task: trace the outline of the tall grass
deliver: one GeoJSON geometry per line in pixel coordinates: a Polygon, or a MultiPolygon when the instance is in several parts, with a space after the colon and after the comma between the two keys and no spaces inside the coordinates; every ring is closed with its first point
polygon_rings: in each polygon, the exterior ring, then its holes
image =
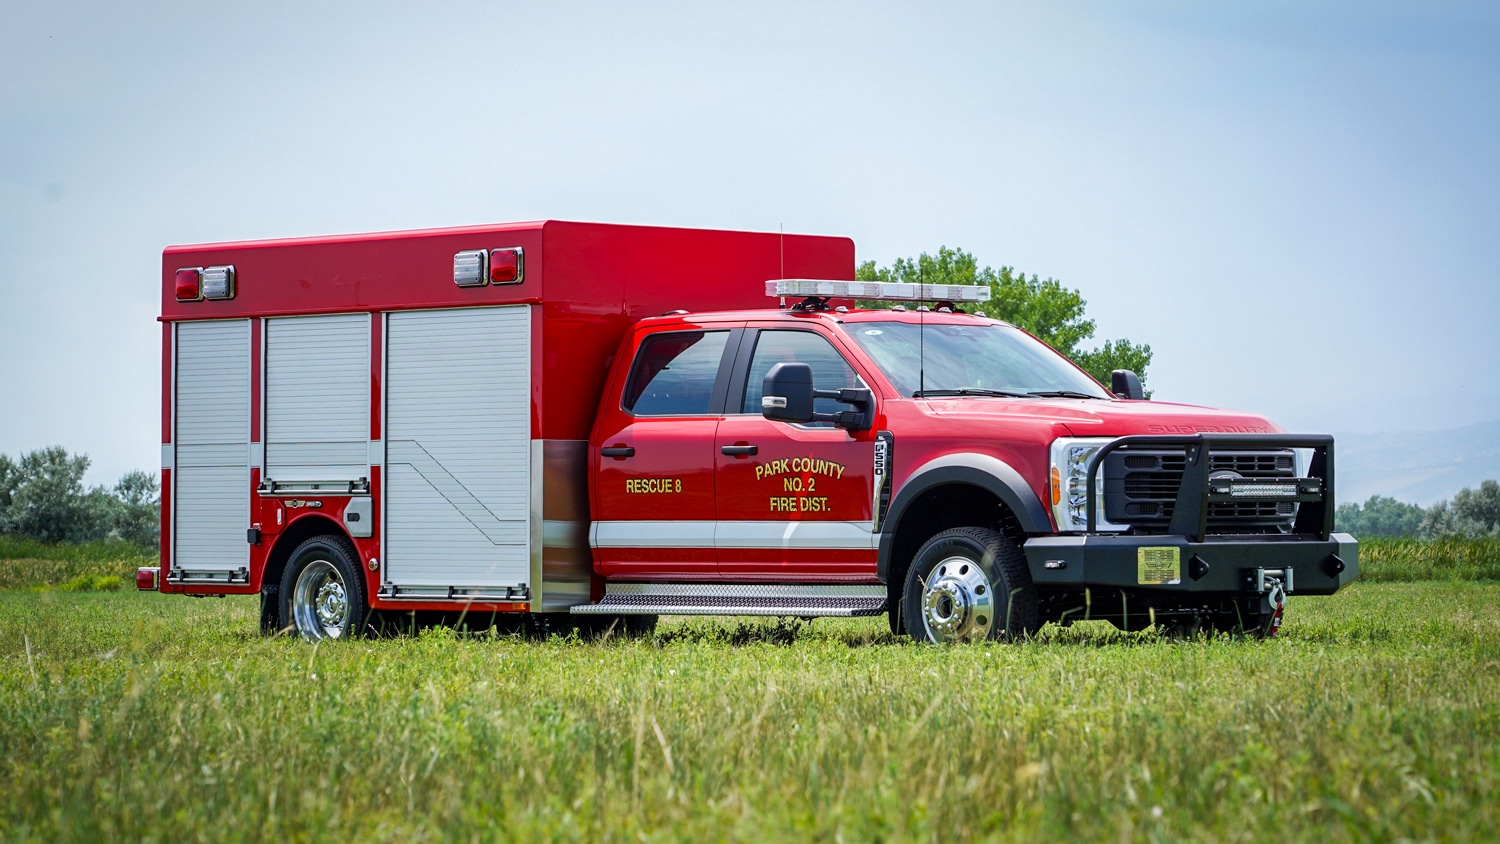
{"type": "Polygon", "coordinates": [[[1425,540],[1412,538],[1373,538],[1360,540],[1359,559],[1362,580],[1370,582],[1400,582],[1457,580],[1480,581],[1500,581],[1500,538],[1452,538],[1425,540]]]}
{"type": "Polygon", "coordinates": [[[134,581],[136,567],[155,564],[158,558],[156,552],[146,551],[131,543],[118,540],[109,540],[80,544],[46,544],[10,536],[0,536],[0,590],[34,590],[57,589],[68,591],[91,591],[120,589],[134,581]]]}
{"type": "Polygon", "coordinates": [[[132,584],[137,567],[157,564],[158,553],[123,540],[114,539],[82,543],[48,544],[13,536],[0,536],[0,590],[29,590],[98,591],[116,590],[132,584]]]}
{"type": "Polygon", "coordinates": [[[1332,598],[1292,598],[1281,640],[1169,640],[1075,628],[1018,645],[934,648],[893,641],[880,618],[789,624],[700,620],[664,623],[659,635],[643,640],[533,642],[435,629],[414,638],[309,643],[257,636],[254,599],[205,600],[137,594],[0,594],[0,838],[15,840],[587,840],[591,841],[1044,839],[1051,840],[1494,840],[1500,823],[1500,584],[1357,585],[1332,598]]]}

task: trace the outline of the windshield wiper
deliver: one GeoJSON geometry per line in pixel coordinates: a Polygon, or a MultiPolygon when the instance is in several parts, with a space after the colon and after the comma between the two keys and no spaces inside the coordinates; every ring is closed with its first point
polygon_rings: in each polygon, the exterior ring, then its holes
{"type": "Polygon", "coordinates": [[[1107,398],[1095,395],[1069,390],[1056,390],[1052,391],[1032,391],[1025,394],[1034,397],[1063,398],[1070,398],[1108,400],[1107,398]]]}
{"type": "Polygon", "coordinates": [[[914,398],[965,396],[1027,398],[1037,394],[1021,392],[992,390],[979,388],[961,388],[959,389],[920,390],[913,393],[914,398]]]}

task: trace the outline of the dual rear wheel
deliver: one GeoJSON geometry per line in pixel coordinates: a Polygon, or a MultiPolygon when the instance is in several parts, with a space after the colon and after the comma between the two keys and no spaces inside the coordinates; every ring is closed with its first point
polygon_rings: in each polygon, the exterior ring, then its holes
{"type": "MultiPolygon", "coordinates": [[[[370,632],[374,615],[370,609],[364,575],[353,547],[342,536],[322,535],[303,541],[292,553],[276,591],[263,597],[262,628],[267,632],[287,632],[311,641],[354,637],[370,632]]],[[[656,616],[633,616],[579,619],[566,613],[531,613],[522,618],[520,628],[535,638],[576,631],[587,637],[636,637],[648,635],[655,629],[656,616]]]]}
{"type": "Polygon", "coordinates": [[[369,616],[369,605],[363,576],[353,549],[341,538],[325,535],[307,539],[295,549],[284,571],[278,592],[280,628],[309,640],[345,638],[363,633],[369,616]]]}

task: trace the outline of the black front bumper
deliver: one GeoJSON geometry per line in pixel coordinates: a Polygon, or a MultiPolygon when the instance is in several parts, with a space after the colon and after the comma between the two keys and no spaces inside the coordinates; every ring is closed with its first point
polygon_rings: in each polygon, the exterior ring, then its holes
{"type": "Polygon", "coordinates": [[[1326,541],[1315,536],[1208,536],[1199,542],[1185,536],[1138,536],[1088,535],[1033,537],[1023,545],[1034,584],[1040,588],[1073,587],[1106,587],[1185,595],[1256,593],[1256,571],[1291,570],[1291,594],[1329,595],[1358,578],[1358,544],[1348,533],[1331,533],[1326,541]]]}
{"type": "Polygon", "coordinates": [[[1029,538],[1024,547],[1034,583],[1040,588],[1069,587],[1110,587],[1160,595],[1265,594],[1269,576],[1290,594],[1330,595],[1358,577],[1357,542],[1349,534],[1335,533],[1333,439],[1326,435],[1246,434],[1207,433],[1185,436],[1130,436],[1118,438],[1099,449],[1090,460],[1086,486],[1087,534],[1029,538]],[[1097,532],[1096,477],[1107,453],[1134,447],[1182,449],[1186,462],[1165,535],[1125,535],[1097,532]],[[1290,534],[1209,534],[1208,510],[1215,501],[1250,500],[1276,491],[1257,491],[1252,488],[1273,483],[1217,477],[1211,474],[1213,451],[1261,448],[1311,449],[1309,477],[1280,479],[1280,485],[1293,484],[1298,508],[1290,534]],[[1250,497],[1241,497],[1234,487],[1241,483],[1250,485],[1250,497]]]}

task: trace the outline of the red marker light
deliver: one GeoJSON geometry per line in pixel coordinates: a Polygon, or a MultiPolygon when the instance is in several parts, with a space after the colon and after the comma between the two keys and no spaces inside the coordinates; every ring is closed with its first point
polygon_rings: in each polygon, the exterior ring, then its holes
{"type": "Polygon", "coordinates": [[[200,268],[185,268],[176,270],[175,279],[176,299],[181,302],[198,301],[202,298],[201,281],[202,274],[200,268]]]}
{"type": "Polygon", "coordinates": [[[524,257],[522,248],[493,249],[490,253],[490,282],[494,284],[517,283],[523,281],[524,271],[524,257]]]}

